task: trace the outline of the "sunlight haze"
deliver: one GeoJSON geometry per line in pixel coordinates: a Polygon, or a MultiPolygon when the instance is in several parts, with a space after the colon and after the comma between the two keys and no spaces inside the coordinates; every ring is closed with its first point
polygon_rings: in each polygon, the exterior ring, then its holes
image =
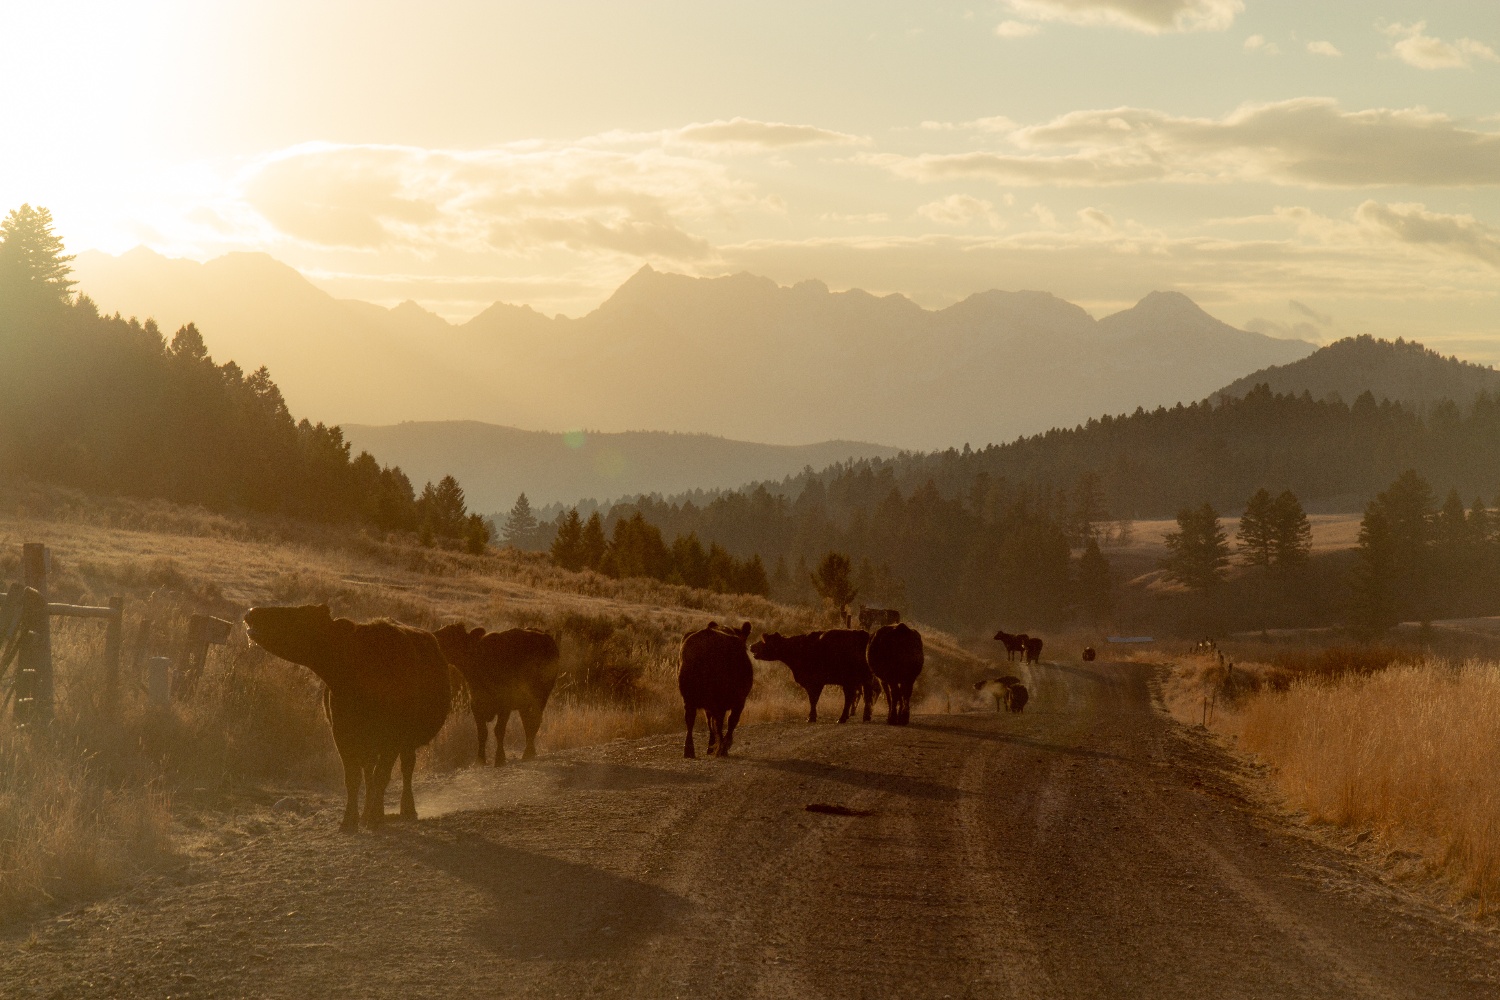
{"type": "Polygon", "coordinates": [[[1323,343],[1353,333],[1411,337],[1479,361],[1500,360],[1500,60],[1500,26],[1489,1],[1321,5],[1231,0],[1013,0],[1007,3],[320,3],[82,3],[65,19],[40,6],[8,5],[0,21],[11,54],[0,68],[0,105],[13,138],[0,153],[0,198],[49,206],[74,252],[136,247],[203,261],[237,249],[269,252],[337,296],[393,305],[409,298],[452,321],[467,319],[498,300],[576,316],[591,310],[642,264],[698,276],[748,271],[788,284],[811,278],[941,306],[987,288],[1048,290],[1103,316],[1155,290],[1181,290],[1234,326],[1323,343]]]}

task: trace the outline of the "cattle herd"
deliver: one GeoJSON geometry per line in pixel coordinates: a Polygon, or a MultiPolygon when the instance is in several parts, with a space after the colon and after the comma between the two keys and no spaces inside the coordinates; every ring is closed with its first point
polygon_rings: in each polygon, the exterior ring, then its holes
{"type": "MultiPolygon", "coordinates": [[[[322,701],[344,769],[347,800],[341,827],[346,832],[382,824],[384,795],[397,759],[402,765],[401,817],[416,818],[412,781],[416,750],[438,735],[451,705],[449,665],[462,674],[478,736],[478,761],[485,763],[490,725],[494,726],[496,766],[505,764],[504,733],[512,712],[520,715],[525,733],[524,759],[535,757],[535,739],[549,697],[559,674],[560,652],[556,639],[541,630],[516,628],[496,633],[455,623],[431,632],[387,620],[359,623],[333,617],[327,605],[253,608],[243,616],[251,640],[274,655],[310,669],[323,683],[322,701]],[[361,786],[365,795],[363,812],[358,808],[361,786]]],[[[684,757],[695,758],[694,729],[699,711],[707,718],[709,755],[726,756],[755,678],[752,660],[784,663],[809,699],[808,722],[815,722],[819,696],[828,685],[842,689],[845,698],[838,722],[845,723],[863,699],[863,720],[871,721],[874,702],[884,693],[889,725],[909,723],[912,692],[925,660],[921,634],[889,611],[877,629],[836,629],[786,636],[771,631],[750,644],[751,622],[736,628],[714,623],[685,635],[680,648],[679,682],[686,732],[684,757]]],[[[1008,676],[975,684],[1013,712],[1021,711],[1029,696],[1018,678],[1008,676]]],[[[1010,659],[1018,651],[1029,664],[1039,656],[1042,640],[999,632],[1010,659]]]]}

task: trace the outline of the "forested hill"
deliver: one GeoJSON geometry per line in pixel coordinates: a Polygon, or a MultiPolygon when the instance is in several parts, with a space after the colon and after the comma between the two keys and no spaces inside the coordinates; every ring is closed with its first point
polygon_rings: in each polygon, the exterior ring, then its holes
{"type": "MultiPolygon", "coordinates": [[[[1243,397],[1097,418],[1084,424],[973,451],[968,448],[848,463],[763,486],[768,492],[796,498],[813,477],[826,489],[869,491],[874,501],[894,487],[908,497],[931,482],[942,497],[962,499],[994,492],[1029,496],[1049,507],[1067,506],[1083,478],[1094,482],[1109,513],[1118,518],[1172,517],[1184,506],[1210,501],[1223,512],[1237,511],[1257,488],[1292,489],[1310,510],[1355,511],[1405,469],[1416,469],[1442,494],[1455,487],[1466,497],[1493,498],[1500,487],[1500,399],[1483,393],[1463,408],[1449,401],[1433,404],[1423,414],[1365,392],[1346,401],[1274,393],[1263,384],[1243,397]]],[[[700,507],[713,498],[699,494],[667,499],[668,503],[692,500],[700,507]]]]}
{"type": "Polygon", "coordinates": [[[195,325],[186,323],[169,339],[152,323],[101,315],[90,299],[72,294],[69,263],[45,210],[22,206],[0,222],[0,476],[65,485],[89,492],[165,499],[220,510],[242,510],[333,523],[362,524],[388,531],[419,531],[481,545],[488,535],[484,520],[467,512],[461,488],[450,476],[417,496],[407,476],[396,466],[382,467],[368,454],[353,455],[339,428],[294,419],[266,368],[247,373],[232,361],[215,363],[195,325]]]}
{"type": "Polygon", "coordinates": [[[1262,383],[1268,385],[1274,393],[1299,395],[1307,391],[1315,399],[1323,399],[1335,393],[1348,402],[1368,390],[1379,400],[1388,399],[1419,410],[1447,399],[1467,406],[1483,391],[1500,398],[1500,373],[1489,367],[1444,356],[1417,342],[1399,339],[1394,342],[1361,336],[1342,339],[1292,363],[1266,368],[1233,382],[1214,395],[1221,397],[1242,397],[1262,383]]]}

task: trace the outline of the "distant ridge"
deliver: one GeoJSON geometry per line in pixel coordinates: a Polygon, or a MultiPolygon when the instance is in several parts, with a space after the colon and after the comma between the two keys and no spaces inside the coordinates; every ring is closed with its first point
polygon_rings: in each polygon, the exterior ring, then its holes
{"type": "Polygon", "coordinates": [[[379,426],[347,424],[342,426],[355,451],[366,450],[387,463],[402,455],[402,467],[417,484],[451,472],[463,483],[470,509],[486,512],[505,512],[523,490],[536,507],[559,503],[571,505],[582,499],[610,500],[629,495],[738,488],[750,482],[783,479],[810,466],[817,469],[852,458],[891,458],[899,453],[895,448],[865,442],[830,441],[806,445],[766,445],[699,434],[642,431],[615,433],[548,433],[470,421],[433,421],[379,426]]]}
{"type": "Polygon", "coordinates": [[[1241,330],[1217,320],[1180,292],[1151,292],[1132,307],[1098,320],[1078,306],[1042,291],[983,291],[945,308],[927,309],[901,295],[834,290],[814,279],[787,286],[749,273],[700,278],[641,268],[590,314],[575,318],[547,316],[526,307],[495,304],[463,324],[453,324],[408,301],[392,309],[333,298],[294,270],[262,254],[232,254],[199,265],[137,249],[119,257],[85,252],[75,262],[80,289],[105,311],[154,318],[167,330],[196,321],[213,356],[235,358],[247,371],[266,364],[294,410],[324,422],[387,425],[404,420],[472,420],[512,427],[654,428],[781,444],[826,440],[876,441],[913,450],[1002,441],[1084,421],[1097,414],[1197,400],[1248,372],[1304,358],[1316,346],[1241,330]]]}
{"type": "Polygon", "coordinates": [[[1214,398],[1242,398],[1259,384],[1268,384],[1274,393],[1298,395],[1307,392],[1320,401],[1335,393],[1347,403],[1351,403],[1362,393],[1369,390],[1377,400],[1388,399],[1419,410],[1446,399],[1467,407],[1482,391],[1500,399],[1500,373],[1492,368],[1442,355],[1417,342],[1400,339],[1393,342],[1364,335],[1339,340],[1296,362],[1266,368],[1233,382],[1216,393],[1214,398]]]}

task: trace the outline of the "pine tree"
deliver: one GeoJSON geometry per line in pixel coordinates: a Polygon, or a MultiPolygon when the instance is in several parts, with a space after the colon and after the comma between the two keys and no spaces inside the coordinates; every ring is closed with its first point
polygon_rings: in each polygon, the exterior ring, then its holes
{"type": "Polygon", "coordinates": [[[585,564],[583,546],[583,522],[575,506],[560,516],[556,533],[550,552],[552,560],[558,566],[573,571],[581,570],[585,564]]]}
{"type": "Polygon", "coordinates": [[[1271,509],[1272,535],[1271,557],[1278,570],[1287,571],[1306,565],[1311,555],[1311,525],[1296,495],[1291,490],[1285,490],[1276,499],[1271,509]]]}
{"type": "Polygon", "coordinates": [[[1177,516],[1178,530],[1166,535],[1164,541],[1170,553],[1162,564],[1172,578],[1195,590],[1210,590],[1222,582],[1224,569],[1229,564],[1229,548],[1226,534],[1219,525],[1217,513],[1210,504],[1204,503],[1200,508],[1183,508],[1177,516]]]}
{"type": "Polygon", "coordinates": [[[1097,539],[1090,537],[1086,545],[1085,550],[1080,557],[1077,570],[1077,585],[1080,606],[1090,623],[1096,626],[1108,619],[1113,609],[1113,581],[1109,562],[1100,550],[1097,539]]]}
{"type": "Polygon", "coordinates": [[[580,555],[583,567],[600,572],[607,550],[607,542],[600,513],[596,509],[584,525],[580,546],[580,555]]]}
{"type": "Polygon", "coordinates": [[[47,208],[33,208],[27,203],[12,211],[0,223],[0,293],[31,298],[36,301],[63,303],[70,301],[72,286],[76,283],[70,277],[72,256],[63,254],[63,240],[52,231],[53,221],[47,208]]]}
{"type": "Polygon", "coordinates": [[[513,547],[521,548],[531,541],[537,530],[538,522],[526,494],[522,492],[510,511],[502,530],[502,536],[507,544],[513,547]]]}
{"type": "Polygon", "coordinates": [[[1069,515],[1070,541],[1080,545],[1090,538],[1096,538],[1099,530],[1098,526],[1110,516],[1104,505],[1101,479],[1096,472],[1088,471],[1080,475],[1074,487],[1069,515]]]}
{"type": "Polygon", "coordinates": [[[1468,514],[1468,525],[1471,538],[1474,544],[1482,547],[1494,540],[1494,528],[1491,514],[1481,497],[1476,497],[1472,507],[1468,514]]]}
{"type": "Polygon", "coordinates": [[[1359,535],[1358,563],[1353,581],[1355,622],[1358,630],[1368,636],[1379,634],[1400,622],[1395,593],[1398,576],[1396,546],[1390,521],[1380,500],[1376,499],[1367,504],[1359,535]]]}
{"type": "Polygon", "coordinates": [[[736,575],[734,590],[739,593],[766,597],[770,595],[771,589],[763,563],[759,555],[755,554],[748,560],[741,564],[736,575]]]}
{"type": "Polygon", "coordinates": [[[858,594],[851,581],[852,568],[849,556],[830,550],[820,562],[817,569],[810,578],[816,592],[833,612],[842,616],[847,613],[848,606],[858,594]]]}
{"type": "Polygon", "coordinates": [[[1270,567],[1276,546],[1276,503],[1266,488],[1261,488],[1249,500],[1239,523],[1238,532],[1239,551],[1241,560],[1246,566],[1270,567]]]}
{"type": "Polygon", "coordinates": [[[481,515],[474,513],[467,517],[464,539],[466,550],[472,554],[483,554],[491,538],[491,531],[489,525],[481,515]]]}

